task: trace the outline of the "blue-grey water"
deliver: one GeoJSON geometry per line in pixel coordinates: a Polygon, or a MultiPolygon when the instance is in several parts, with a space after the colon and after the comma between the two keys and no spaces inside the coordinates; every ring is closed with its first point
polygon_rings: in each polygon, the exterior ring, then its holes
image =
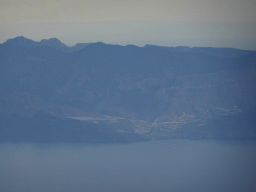
{"type": "Polygon", "coordinates": [[[165,140],[130,144],[124,145],[98,145],[76,144],[0,144],[0,191],[3,192],[256,192],[256,141],[217,141],[205,140],[201,141],[179,140],[165,140]]]}

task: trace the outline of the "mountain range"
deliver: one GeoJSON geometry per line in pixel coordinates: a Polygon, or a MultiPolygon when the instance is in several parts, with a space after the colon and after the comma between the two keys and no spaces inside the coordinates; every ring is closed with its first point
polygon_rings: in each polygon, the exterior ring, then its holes
{"type": "Polygon", "coordinates": [[[38,42],[22,37],[7,40],[0,48],[0,142],[70,142],[105,143],[123,143],[156,139],[256,139],[256,51],[242,50],[230,48],[195,47],[165,47],[150,45],[139,47],[132,45],[123,46],[100,43],[81,43],[71,47],[67,46],[55,38],[38,42]]]}

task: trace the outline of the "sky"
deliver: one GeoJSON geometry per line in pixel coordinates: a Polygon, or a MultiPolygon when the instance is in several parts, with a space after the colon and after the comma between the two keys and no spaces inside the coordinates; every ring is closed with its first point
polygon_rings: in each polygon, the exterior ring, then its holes
{"type": "Polygon", "coordinates": [[[160,0],[0,0],[0,43],[4,42],[8,39],[18,36],[22,36],[37,41],[54,37],[59,39],[64,43],[71,46],[77,43],[99,42],[99,41],[110,44],[118,44],[122,45],[133,44],[139,46],[143,46],[149,44],[164,46],[219,47],[230,47],[251,50],[256,50],[256,0],[160,0]]]}

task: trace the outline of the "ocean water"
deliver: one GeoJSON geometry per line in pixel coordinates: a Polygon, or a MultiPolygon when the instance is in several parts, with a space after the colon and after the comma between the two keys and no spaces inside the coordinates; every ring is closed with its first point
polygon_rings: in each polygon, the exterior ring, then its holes
{"type": "Polygon", "coordinates": [[[256,192],[256,141],[223,141],[203,140],[199,141],[183,140],[165,140],[163,141],[156,141],[136,143],[121,145],[99,145],[77,144],[33,144],[29,143],[17,144],[12,143],[4,144],[0,144],[0,191],[3,192],[256,192]]]}

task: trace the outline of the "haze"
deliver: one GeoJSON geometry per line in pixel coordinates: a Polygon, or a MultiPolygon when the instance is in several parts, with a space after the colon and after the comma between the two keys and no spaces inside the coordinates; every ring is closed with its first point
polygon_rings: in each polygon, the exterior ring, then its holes
{"type": "Polygon", "coordinates": [[[0,187],[1,191],[10,192],[18,192],[22,191],[31,192],[43,192],[47,191],[58,192],[82,192],[86,191],[95,192],[139,192],[143,191],[154,192],[168,192],[172,191],[187,192],[217,192],[250,192],[255,191],[255,172],[256,168],[255,163],[256,157],[255,142],[246,141],[236,142],[229,141],[225,142],[221,141],[206,141],[171,140],[167,141],[160,141],[130,144],[126,145],[104,145],[92,146],[86,145],[42,144],[38,145],[28,144],[0,144],[0,151],[4,158],[0,158],[0,187]]]}
{"type": "Polygon", "coordinates": [[[236,0],[217,0],[213,1],[207,0],[187,0],[183,1],[169,0],[154,0],[150,1],[142,0],[132,0],[128,1],[112,0],[105,1],[101,0],[93,1],[71,0],[26,0],[22,1],[14,0],[2,0],[0,3],[0,43],[4,43],[7,39],[19,36],[23,36],[37,41],[46,38],[56,37],[68,45],[73,45],[79,42],[96,42],[101,41],[105,43],[126,45],[127,44],[134,44],[140,46],[147,44],[151,44],[165,46],[192,46],[230,47],[254,50],[256,49],[256,18],[255,14],[256,2],[252,0],[246,0],[242,1],[236,0]]]}

